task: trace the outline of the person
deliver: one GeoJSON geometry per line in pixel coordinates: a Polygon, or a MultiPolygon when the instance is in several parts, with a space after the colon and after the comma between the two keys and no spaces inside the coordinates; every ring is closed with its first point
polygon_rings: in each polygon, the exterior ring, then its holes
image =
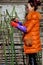
{"type": "Polygon", "coordinates": [[[37,53],[40,51],[41,51],[41,47],[40,34],[40,22],[41,16],[39,12],[37,10],[38,8],[41,4],[40,0],[29,0],[26,7],[27,13],[25,17],[25,22],[26,23],[22,24],[18,21],[17,23],[17,18],[15,23],[14,18],[12,21],[11,19],[10,25],[17,28],[23,32],[23,38],[22,39],[24,43],[23,47],[24,49],[24,53],[27,54],[25,55],[29,57],[29,61],[28,65],[30,64],[31,65],[37,65],[36,58],[37,53]]]}

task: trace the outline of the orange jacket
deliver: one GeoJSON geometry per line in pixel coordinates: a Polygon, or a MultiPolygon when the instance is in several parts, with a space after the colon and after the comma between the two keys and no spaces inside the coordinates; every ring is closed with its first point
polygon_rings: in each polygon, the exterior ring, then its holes
{"type": "Polygon", "coordinates": [[[29,13],[26,17],[26,22],[24,24],[25,27],[26,25],[27,31],[28,32],[23,35],[24,47],[24,53],[36,53],[40,51],[41,49],[40,34],[40,16],[41,18],[40,13],[33,11],[29,13]],[[30,45],[29,46],[29,44],[30,44],[30,45]]]}

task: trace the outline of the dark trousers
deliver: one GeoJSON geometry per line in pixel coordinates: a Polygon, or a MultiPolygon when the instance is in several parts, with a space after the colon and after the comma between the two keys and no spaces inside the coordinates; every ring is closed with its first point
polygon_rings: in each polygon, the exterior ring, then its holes
{"type": "Polygon", "coordinates": [[[25,65],[37,65],[36,59],[36,55],[38,54],[34,53],[32,54],[27,54],[26,57],[28,58],[27,62],[29,62],[25,65]]]}

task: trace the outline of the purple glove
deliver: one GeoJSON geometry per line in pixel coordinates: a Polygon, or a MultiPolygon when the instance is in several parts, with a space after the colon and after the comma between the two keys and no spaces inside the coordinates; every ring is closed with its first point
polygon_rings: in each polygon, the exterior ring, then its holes
{"type": "Polygon", "coordinates": [[[21,31],[25,33],[26,31],[27,30],[25,26],[21,25],[18,24],[17,28],[21,30],[21,31]]]}

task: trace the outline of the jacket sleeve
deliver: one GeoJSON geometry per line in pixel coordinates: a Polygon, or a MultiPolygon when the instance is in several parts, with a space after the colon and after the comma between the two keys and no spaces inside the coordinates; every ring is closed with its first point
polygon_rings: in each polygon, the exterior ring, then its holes
{"type": "Polygon", "coordinates": [[[31,31],[35,24],[37,24],[39,19],[38,15],[34,14],[33,14],[31,18],[31,20],[27,27],[27,32],[31,31]]]}
{"type": "Polygon", "coordinates": [[[37,21],[35,20],[31,20],[31,21],[27,27],[27,32],[31,31],[35,24],[37,24],[37,21]]]}

